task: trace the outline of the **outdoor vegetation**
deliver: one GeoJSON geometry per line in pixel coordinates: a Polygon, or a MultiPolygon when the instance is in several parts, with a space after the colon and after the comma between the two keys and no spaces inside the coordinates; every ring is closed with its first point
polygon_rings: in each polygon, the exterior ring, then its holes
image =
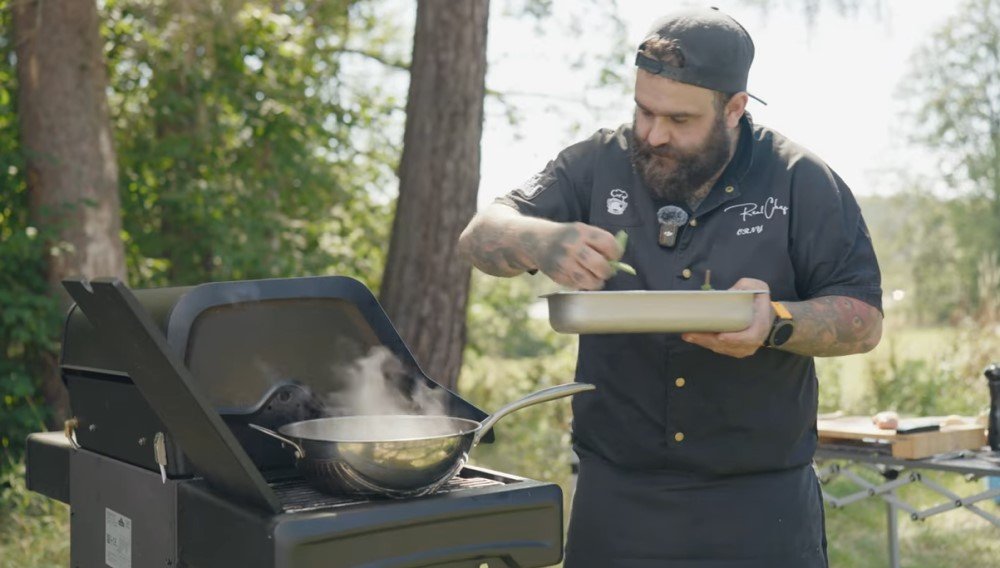
{"type": "MultiPolygon", "coordinates": [[[[464,337],[464,350],[435,364],[442,378],[479,407],[491,411],[535,389],[572,380],[576,351],[574,338],[557,334],[531,310],[539,295],[555,288],[541,275],[504,280],[474,274],[438,248],[417,256],[412,246],[454,239],[474,208],[474,199],[441,216],[461,222],[426,221],[419,230],[451,231],[391,245],[394,221],[404,207],[419,207],[419,187],[400,185],[403,170],[459,154],[423,155],[404,148],[404,133],[413,126],[406,110],[418,93],[406,87],[419,64],[411,59],[414,42],[423,41],[386,0],[270,1],[103,0],[96,3],[108,130],[113,134],[113,159],[101,166],[113,172],[121,224],[108,228],[123,260],[121,274],[134,287],[185,285],[211,281],[333,274],[353,275],[378,293],[391,263],[400,274],[445,275],[451,282],[429,281],[450,303],[429,313],[463,309],[439,327],[436,336],[464,337]],[[401,263],[443,258],[424,270],[401,263]],[[411,187],[416,197],[396,200],[411,187]],[[411,248],[393,256],[391,246],[411,248]]],[[[982,415],[990,403],[982,369],[1000,358],[1000,0],[969,0],[913,57],[911,74],[898,94],[912,110],[902,121],[914,141],[940,160],[941,179],[908,179],[901,193],[860,199],[883,269],[886,324],[881,346],[869,354],[818,360],[821,412],[868,414],[888,409],[911,415],[982,415]]],[[[19,64],[32,37],[16,7],[36,4],[28,0],[0,0],[0,568],[69,565],[69,509],[25,489],[23,443],[27,433],[59,427],[67,415],[52,387],[65,300],[54,283],[73,272],[91,276],[85,263],[71,265],[88,246],[66,227],[100,209],[100,194],[39,195],[49,191],[27,172],[60,164],[59,160],[24,142],[25,109],[60,94],[33,93],[28,101],[19,64]]],[[[476,464],[563,485],[568,510],[571,491],[570,404],[561,401],[528,409],[497,427],[497,444],[477,449],[476,464]]],[[[960,510],[916,523],[901,519],[902,554],[906,568],[993,567],[1000,556],[1000,529],[960,510]]],[[[885,513],[881,502],[868,501],[826,514],[833,567],[885,567],[885,513]]],[[[544,0],[493,1],[502,17],[545,20],[552,3],[544,0]]],[[[467,104],[493,104],[516,123],[517,108],[501,94],[487,88],[467,94],[467,104]]],[[[933,478],[961,494],[986,482],[943,476],[933,478]]],[[[479,168],[441,191],[475,193],[479,168]]],[[[399,306],[389,313],[394,322],[416,321],[419,306],[399,306]]],[[[611,61],[597,84],[613,82],[628,62],[611,61]]],[[[935,498],[906,487],[901,494],[928,507],[935,498]]],[[[853,489],[839,480],[825,489],[838,495],[853,489]]],[[[807,2],[806,18],[816,18],[818,2],[807,2]]],[[[478,142],[481,124],[463,137],[478,142]]],[[[866,3],[829,2],[846,10],[866,3]]],[[[1000,516],[1000,506],[985,502],[982,507],[1000,516]]],[[[630,104],[627,85],[620,104],[630,104]]]]}

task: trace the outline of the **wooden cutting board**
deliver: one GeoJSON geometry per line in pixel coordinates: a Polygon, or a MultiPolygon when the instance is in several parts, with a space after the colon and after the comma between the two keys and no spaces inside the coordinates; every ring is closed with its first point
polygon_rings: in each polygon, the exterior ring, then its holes
{"type": "MultiPolygon", "coordinates": [[[[965,419],[962,423],[956,424],[941,425],[939,431],[900,434],[893,430],[885,430],[876,427],[869,416],[841,416],[841,417],[817,420],[818,433],[821,440],[855,440],[870,441],[874,444],[891,444],[893,457],[908,459],[919,459],[947,452],[979,449],[986,444],[986,432],[985,427],[972,418],[965,419]]],[[[904,428],[944,422],[945,417],[900,418],[900,426],[904,428]]]]}

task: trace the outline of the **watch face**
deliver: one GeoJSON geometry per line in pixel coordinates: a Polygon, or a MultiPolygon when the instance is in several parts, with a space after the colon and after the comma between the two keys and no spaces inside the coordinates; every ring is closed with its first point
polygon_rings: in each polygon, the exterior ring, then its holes
{"type": "Polygon", "coordinates": [[[794,328],[793,324],[789,321],[779,321],[776,325],[772,333],[771,340],[771,344],[774,346],[781,346],[789,340],[793,332],[794,328]]]}

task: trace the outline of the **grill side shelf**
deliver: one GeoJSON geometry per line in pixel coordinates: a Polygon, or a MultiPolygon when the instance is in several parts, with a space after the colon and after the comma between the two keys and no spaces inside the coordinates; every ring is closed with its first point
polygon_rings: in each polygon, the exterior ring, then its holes
{"type": "Polygon", "coordinates": [[[169,349],[166,339],[129,289],[116,278],[95,280],[71,279],[63,281],[63,285],[108,347],[119,350],[133,382],[195,467],[213,487],[251,506],[274,513],[282,511],[281,504],[245,451],[201,392],[187,368],[169,349]]]}

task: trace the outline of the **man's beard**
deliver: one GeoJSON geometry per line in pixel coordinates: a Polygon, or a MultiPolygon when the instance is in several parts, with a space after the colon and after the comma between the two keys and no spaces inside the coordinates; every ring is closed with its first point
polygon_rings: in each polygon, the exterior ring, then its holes
{"type": "Polygon", "coordinates": [[[656,197],[673,202],[686,202],[726,165],[730,156],[731,141],[725,125],[723,113],[719,112],[710,132],[704,143],[694,150],[686,151],[667,145],[654,147],[637,137],[635,119],[633,123],[633,137],[631,149],[631,161],[633,166],[656,197]]]}

